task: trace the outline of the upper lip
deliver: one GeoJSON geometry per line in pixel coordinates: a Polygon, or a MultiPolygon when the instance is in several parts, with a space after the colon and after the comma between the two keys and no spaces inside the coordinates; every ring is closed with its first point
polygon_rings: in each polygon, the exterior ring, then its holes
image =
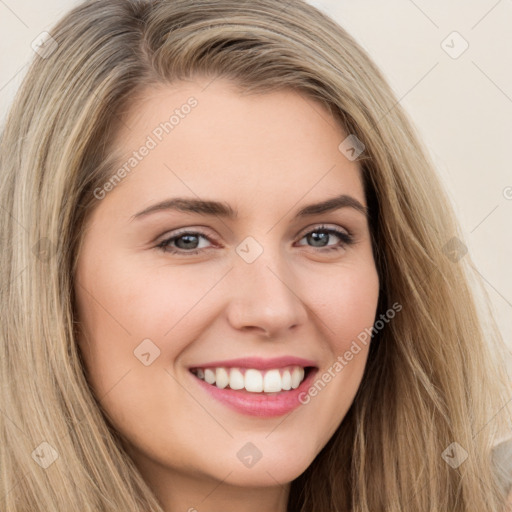
{"type": "Polygon", "coordinates": [[[279,357],[271,358],[246,357],[228,360],[208,362],[203,364],[198,364],[190,367],[190,369],[195,368],[200,368],[225,367],[230,368],[234,367],[241,368],[250,368],[262,370],[291,366],[316,367],[316,363],[314,361],[292,356],[283,356],[279,357]]]}

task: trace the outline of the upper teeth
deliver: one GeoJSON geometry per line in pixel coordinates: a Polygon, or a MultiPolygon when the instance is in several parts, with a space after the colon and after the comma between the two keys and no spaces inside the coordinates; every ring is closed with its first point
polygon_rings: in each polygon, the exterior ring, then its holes
{"type": "Polygon", "coordinates": [[[290,367],[278,369],[273,369],[262,371],[256,369],[236,368],[223,368],[225,367],[200,369],[193,370],[196,376],[210,384],[214,384],[221,389],[225,388],[229,385],[230,389],[237,390],[244,389],[250,392],[278,392],[285,390],[296,389],[300,384],[304,378],[305,371],[303,367],[297,366],[290,366],[290,367]]]}

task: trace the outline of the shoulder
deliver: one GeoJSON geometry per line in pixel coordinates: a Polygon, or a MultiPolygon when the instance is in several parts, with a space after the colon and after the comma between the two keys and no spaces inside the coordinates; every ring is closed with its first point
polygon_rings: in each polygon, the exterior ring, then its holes
{"type": "Polygon", "coordinates": [[[498,442],[492,449],[492,455],[493,463],[497,478],[504,491],[509,494],[507,504],[512,506],[512,437],[498,442]]]}

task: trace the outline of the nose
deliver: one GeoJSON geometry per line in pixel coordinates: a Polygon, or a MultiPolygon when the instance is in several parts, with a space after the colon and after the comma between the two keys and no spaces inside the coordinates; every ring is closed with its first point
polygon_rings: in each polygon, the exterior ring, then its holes
{"type": "Polygon", "coordinates": [[[233,328],[245,331],[253,331],[269,337],[283,337],[287,331],[306,323],[307,311],[300,294],[297,280],[290,268],[282,259],[266,250],[253,263],[248,263],[241,258],[235,257],[234,267],[230,274],[230,286],[233,291],[227,312],[228,320],[233,328]]]}

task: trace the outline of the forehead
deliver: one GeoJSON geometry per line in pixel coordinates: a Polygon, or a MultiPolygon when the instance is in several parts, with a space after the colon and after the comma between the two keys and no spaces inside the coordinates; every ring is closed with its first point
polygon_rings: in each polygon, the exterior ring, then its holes
{"type": "Polygon", "coordinates": [[[359,163],[347,159],[338,147],[348,135],[320,102],[291,89],[287,89],[261,94],[243,94],[229,81],[219,78],[211,82],[199,79],[147,88],[132,105],[114,145],[122,156],[120,166],[124,164],[129,174],[114,191],[131,202],[142,203],[160,198],[165,194],[207,197],[220,196],[227,201],[265,207],[275,204],[309,202],[343,193],[350,193],[365,203],[359,163]]]}

